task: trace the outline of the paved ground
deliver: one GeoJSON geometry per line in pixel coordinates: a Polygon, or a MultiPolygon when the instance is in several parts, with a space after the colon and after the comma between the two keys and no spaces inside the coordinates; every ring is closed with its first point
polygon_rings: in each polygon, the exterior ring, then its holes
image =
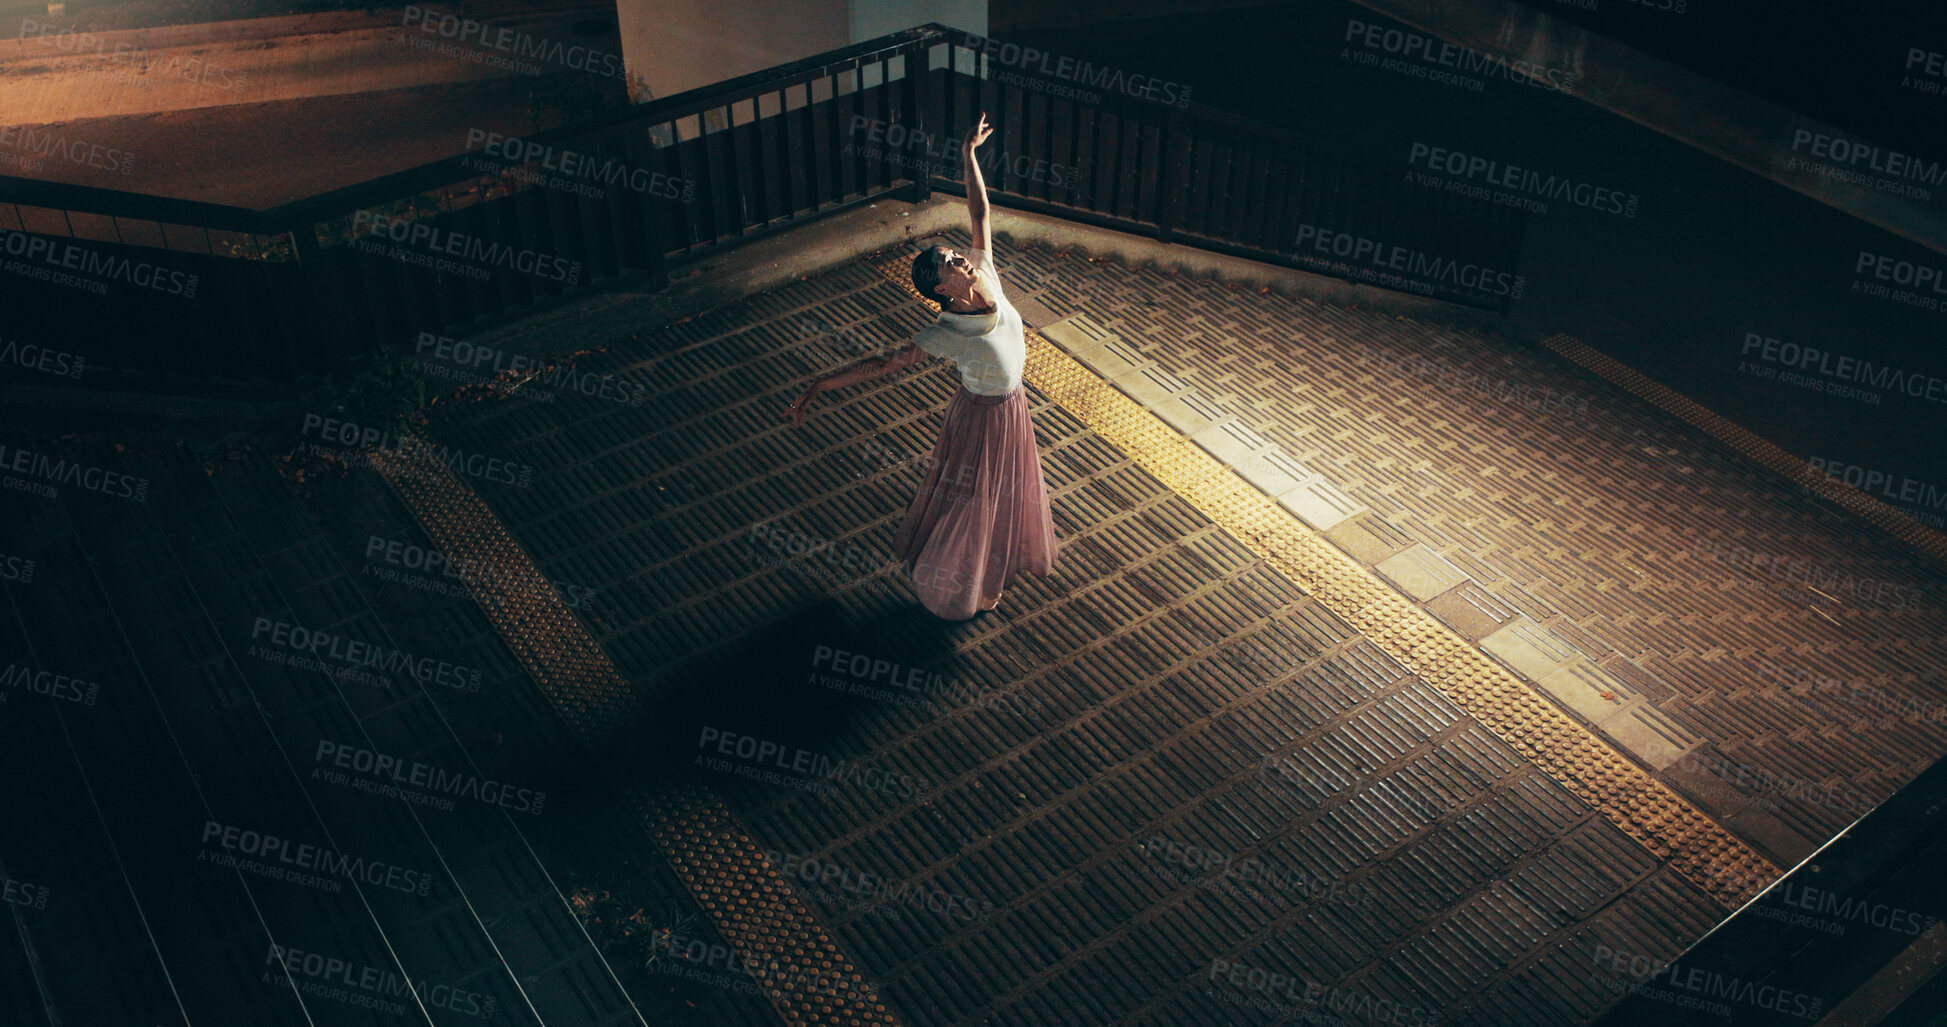
{"type": "Polygon", "coordinates": [[[7,653],[162,705],[114,708],[119,736],[50,698],[10,695],[25,797],[75,811],[57,845],[8,849],[0,872],[100,911],[83,922],[17,914],[5,997],[31,1023],[43,988],[77,1016],[115,992],[62,953],[116,949],[100,961],[143,968],[128,998],[167,1019],[160,969],[238,986],[192,997],[205,1017],[273,1016],[285,993],[250,976],[254,946],[315,931],[313,917],[250,879],[203,875],[185,834],[276,792],[311,812],[278,829],[407,866],[441,866],[435,889],[468,903],[340,908],[330,944],[549,1011],[598,993],[602,1020],[633,1016],[558,914],[576,863],[665,859],[639,885],[684,936],[786,960],[792,977],[766,1004],[745,987],[781,983],[762,960],[691,964],[678,992],[627,986],[698,1022],[1217,1024],[1431,1017],[1480,1025],[1584,1023],[1620,995],[1615,953],[1660,962],[1685,948],[1746,894],[1939,754],[1940,574],[1644,403],[1553,356],[1422,321],[1003,244],[1004,276],[1040,340],[1028,379],[1065,554],[1055,576],[1018,583],[996,615],[946,627],[920,614],[887,549],[954,381],[938,364],[862,389],[793,429],[776,416],[808,376],[906,339],[926,318],[891,252],[673,323],[502,398],[444,408],[430,431],[458,453],[526,470],[518,486],[469,472],[430,490],[366,472],[299,483],[255,457],[207,478],[178,451],[80,447],[76,457],[152,479],[146,505],[63,484],[55,502],[9,488],[4,513],[36,575],[8,578],[7,653]],[[296,772],[306,747],[355,720],[380,748],[535,781],[576,805],[544,828],[477,817],[463,845],[442,826],[387,819],[296,772]],[[489,669],[479,698],[432,688],[402,703],[365,684],[279,670],[249,651],[260,615],[489,669]],[[373,538],[476,554],[551,588],[486,605],[366,552],[373,538]],[[199,907],[227,911],[216,968],[194,927],[176,926],[162,888],[198,880],[199,907]],[[1864,597],[1810,571],[1756,564],[1754,552],[1847,569],[1909,591],[1864,597]],[[176,770],[121,781],[131,747],[176,770]]]}
{"type": "Polygon", "coordinates": [[[1484,338],[1304,303],[1282,305],[1149,275],[1102,276],[1073,261],[1053,261],[1044,281],[1140,360],[1147,360],[1315,475],[1347,506],[1313,508],[1313,524],[1461,632],[1511,664],[1782,863],[1794,862],[1942,755],[1939,725],[1947,712],[1947,640],[1937,573],[1905,550],[1559,359],[1484,338]]]}
{"type": "MultiPolygon", "coordinates": [[[[670,719],[662,744],[685,758],[731,737],[863,764],[880,773],[816,798],[792,775],[751,784],[733,759],[703,774],[776,861],[837,869],[810,897],[894,1010],[912,1023],[1206,1023],[1275,1021],[1238,1004],[1267,998],[1228,968],[1281,968],[1351,997],[1440,1011],[1459,1022],[1579,1022],[1614,997],[1591,973],[1598,946],[1667,958],[1725,913],[1705,892],[1416,675],[1038,390],[1035,410],[1066,553],[1054,578],[1017,585],[998,616],[943,630],[914,616],[910,592],[885,553],[952,383],[939,367],[868,388],[793,431],[773,418],[805,376],[911,334],[922,308],[870,265],[858,265],[702,315],[583,365],[649,389],[644,407],[562,398],[483,408],[435,426],[456,445],[548,469],[548,488],[494,498],[494,509],[550,576],[601,591],[616,609],[592,630],[617,666],[670,719]],[[941,909],[891,916],[858,881],[901,881],[937,892],[941,909]]],[[[1859,682],[1914,703],[1937,702],[1939,611],[1808,600],[1799,585],[1698,555],[1703,540],[1799,554],[1932,593],[1938,576],[1642,404],[1548,357],[1418,324],[1042,253],[1005,253],[1029,320],[1047,326],[1082,313],[1303,461],[1298,475],[1351,501],[1326,537],[1525,680],[1772,861],[1787,863],[1939,753],[1922,706],[1873,714],[1859,682]],[[1830,675],[1817,715],[1760,683],[1765,660],[1776,674],[1830,675]]]]}
{"type": "MultiPolygon", "coordinates": [[[[214,1018],[285,1015],[247,950],[314,915],[224,878],[179,910],[165,899],[205,805],[315,804],[286,831],[335,831],[399,864],[442,864],[437,887],[469,902],[327,911],[335,942],[363,957],[411,934],[395,963],[551,1011],[596,994],[591,1020],[634,1016],[560,910],[567,864],[586,838],[535,839],[483,822],[465,842],[311,792],[275,758],[289,738],[253,708],[195,697],[249,690],[279,716],[351,715],[413,752],[510,768],[588,794],[575,817],[611,830],[609,847],[646,856],[635,797],[683,780],[715,833],[662,830],[657,888],[689,887],[697,937],[778,948],[826,931],[864,986],[755,1000],[723,973],[670,1002],[709,1023],[802,1022],[1199,1024],[1299,1022],[1322,1011],[1485,1024],[1585,1022],[1619,994],[1601,952],[1668,958],[1725,915],[1725,895],[1797,860],[1947,749],[1941,572],[1653,408],[1556,357],[1483,335],[1042,251],[1002,249],[1011,291],[1053,345],[1263,489],[1262,503],[1337,553],[1390,602],[1348,608],[1267,550],[1249,515],[1218,511],[1067,391],[1030,379],[1065,555],[1056,576],[1013,587],[1000,614],[948,629],[919,616],[887,550],[953,382],[938,366],[864,389],[798,431],[774,417],[807,376],[911,336],[925,312],[879,265],[863,262],[701,315],[578,365],[621,376],[621,392],[485,403],[440,417],[438,439],[533,469],[533,488],[468,481],[561,596],[598,595],[565,616],[598,642],[628,711],[564,710],[556,687],[582,669],[523,615],[373,584],[351,573],[370,537],[431,542],[434,501],[403,502],[372,474],[299,494],[259,461],[204,482],[177,456],[91,454],[170,485],[151,522],[90,493],[45,501],[1,492],[41,565],[40,594],[12,578],[5,650],[109,682],[156,681],[171,701],[61,749],[68,720],[11,720],[28,800],[71,811],[51,844],[0,852],[0,872],[93,910],[83,924],[14,912],[3,1020],[40,1023],[43,988],[71,1018],[120,1017],[88,965],[135,966],[129,1001],[167,1020],[162,969],[236,987],[197,998],[214,1018]],[[240,616],[270,610],[477,659],[499,669],[494,701],[474,708],[434,694],[392,706],[237,665],[240,616]],[[92,783],[131,745],[157,753],[185,725],[199,733],[155,781],[128,782],[88,815],[92,783]],[[556,765],[590,726],[623,736],[628,777],[592,782],[556,765]],[[1654,807],[1562,771],[1571,742],[1597,778],[1653,777],[1683,799],[1654,807]],[[1469,689],[1497,674],[1580,735],[1536,734],[1532,707],[1471,703],[1469,689]],[[144,921],[196,907],[221,920],[212,958],[195,927],[144,921]],[[119,637],[99,618],[70,630],[49,612],[73,608],[156,629],[119,637]],[[1433,626],[1476,661],[1420,660],[1433,626]],[[259,790],[197,794],[193,783],[242,770],[259,790]],[[750,916],[784,888],[796,917],[750,916]],[[225,760],[225,739],[254,738],[251,759],[225,760]],[[123,851],[169,856],[111,870],[123,851]]],[[[452,153],[427,126],[524,130],[520,82],[401,91],[382,118],[341,100],[255,105],[74,125],[146,154],[144,189],[263,206],[452,153]]]]}

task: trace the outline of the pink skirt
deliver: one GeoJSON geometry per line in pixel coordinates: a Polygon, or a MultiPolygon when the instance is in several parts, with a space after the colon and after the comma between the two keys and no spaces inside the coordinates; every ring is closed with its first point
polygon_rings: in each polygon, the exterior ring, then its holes
{"type": "Polygon", "coordinates": [[[948,620],[968,620],[997,596],[1017,572],[1050,574],[1058,555],[1058,544],[1024,388],[1019,386],[1003,397],[974,394],[961,386],[952,397],[924,479],[896,533],[893,544],[922,604],[935,615],[948,620]]]}

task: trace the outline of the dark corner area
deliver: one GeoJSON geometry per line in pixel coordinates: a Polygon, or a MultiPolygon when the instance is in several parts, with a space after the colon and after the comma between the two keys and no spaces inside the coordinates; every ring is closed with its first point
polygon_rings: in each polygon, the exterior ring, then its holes
{"type": "Polygon", "coordinates": [[[1947,1026],[1947,168],[1947,15],[1910,3],[1771,7],[1742,0],[954,0],[441,0],[0,0],[0,890],[0,1027],[575,1024],[656,1027],[1947,1026]]]}

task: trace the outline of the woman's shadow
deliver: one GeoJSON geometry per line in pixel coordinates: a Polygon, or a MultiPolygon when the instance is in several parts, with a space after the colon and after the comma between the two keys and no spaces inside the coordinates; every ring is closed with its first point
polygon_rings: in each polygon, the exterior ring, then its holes
{"type": "Polygon", "coordinates": [[[947,625],[915,604],[872,622],[851,623],[834,601],[822,600],[749,633],[711,657],[696,661],[660,681],[649,701],[650,713],[638,731],[628,733],[595,755],[608,781],[642,784],[690,779],[718,783],[740,777],[768,780],[767,789],[808,777],[802,768],[824,757],[835,762],[863,756],[855,725],[880,717],[934,716],[950,700],[929,694],[929,684],[955,679],[958,658],[947,625]]]}

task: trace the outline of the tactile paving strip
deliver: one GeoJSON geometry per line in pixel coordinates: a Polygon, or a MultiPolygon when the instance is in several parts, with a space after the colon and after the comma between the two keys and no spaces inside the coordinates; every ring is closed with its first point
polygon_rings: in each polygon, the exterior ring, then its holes
{"type": "MultiPolygon", "coordinates": [[[[898,1023],[871,986],[712,791],[691,785],[656,789],[629,788],[629,804],[724,939],[737,950],[741,966],[768,997],[786,1025],[814,1027],[897,1027],[898,1023]]],[[[482,608],[525,668],[583,743],[598,743],[640,720],[642,701],[483,500],[446,467],[435,461],[392,454],[374,454],[370,463],[401,498],[441,552],[492,570],[493,587],[482,589],[496,598],[482,608]]]]}
{"type": "Polygon", "coordinates": [[[1542,345],[1697,428],[1786,479],[1833,502],[1920,553],[1947,565],[1947,535],[1860,491],[1811,470],[1807,460],[1792,455],[1737,424],[1568,335],[1560,333],[1543,340],[1542,345]]]}
{"type": "Polygon", "coordinates": [[[619,729],[637,721],[643,710],[642,704],[537,567],[501,525],[481,498],[438,461],[382,452],[372,454],[371,464],[398,494],[443,552],[468,566],[492,569],[475,591],[496,597],[484,610],[511,649],[580,739],[598,745],[619,729]]]}
{"type": "MultiPolygon", "coordinates": [[[[1781,874],[1777,867],[1420,608],[1408,602],[1210,454],[1031,329],[1024,378],[1251,549],[1525,757],[1727,908],[1736,908],[1781,874]]],[[[934,310],[908,281],[909,254],[874,262],[879,273],[934,310]]]]}

